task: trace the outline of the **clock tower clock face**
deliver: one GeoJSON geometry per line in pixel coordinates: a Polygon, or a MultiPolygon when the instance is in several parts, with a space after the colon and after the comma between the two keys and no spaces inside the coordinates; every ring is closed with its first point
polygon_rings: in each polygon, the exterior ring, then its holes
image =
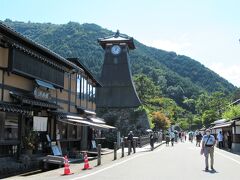
{"type": "Polygon", "coordinates": [[[112,46],[111,50],[112,54],[117,55],[121,52],[121,47],[119,45],[116,45],[112,46]]]}

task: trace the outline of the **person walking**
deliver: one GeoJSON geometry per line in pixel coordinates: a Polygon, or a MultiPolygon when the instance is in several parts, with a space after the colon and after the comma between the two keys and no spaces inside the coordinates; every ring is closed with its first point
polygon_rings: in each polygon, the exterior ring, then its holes
{"type": "Polygon", "coordinates": [[[210,130],[208,128],[206,131],[206,135],[203,136],[202,142],[202,146],[201,153],[204,154],[205,158],[205,171],[208,171],[209,169],[208,161],[209,157],[210,154],[211,163],[210,161],[211,166],[211,170],[214,171],[214,166],[213,168],[214,162],[214,148],[216,141],[214,136],[210,134],[210,130]]]}
{"type": "Polygon", "coordinates": [[[227,138],[228,150],[231,151],[232,145],[232,140],[231,133],[229,130],[227,133],[227,138]]]}
{"type": "Polygon", "coordinates": [[[196,146],[200,147],[201,139],[202,141],[202,136],[200,132],[197,132],[196,139],[196,146]]]}
{"type": "Polygon", "coordinates": [[[184,139],[186,143],[187,138],[187,134],[188,133],[184,132],[184,139]]]}
{"type": "Polygon", "coordinates": [[[181,142],[182,142],[182,132],[180,131],[178,136],[181,142]]]}
{"type": "Polygon", "coordinates": [[[169,132],[167,132],[165,137],[166,139],[166,146],[169,146],[170,139],[170,135],[169,132]]]}
{"type": "Polygon", "coordinates": [[[133,138],[134,136],[132,131],[130,131],[128,135],[127,140],[130,141],[131,146],[130,151],[131,154],[132,150],[132,148],[134,152],[133,142],[133,138]]]}
{"type": "Polygon", "coordinates": [[[172,146],[174,146],[174,142],[175,136],[174,132],[170,132],[170,137],[172,146]]]}
{"type": "Polygon", "coordinates": [[[223,136],[221,131],[220,131],[217,136],[218,145],[219,149],[222,149],[223,147],[223,136]]]}
{"type": "Polygon", "coordinates": [[[189,138],[189,140],[192,144],[193,140],[193,132],[191,130],[188,134],[189,138]]]}
{"type": "Polygon", "coordinates": [[[153,133],[151,133],[150,136],[150,141],[151,151],[155,150],[154,149],[154,143],[155,139],[153,133]]]}

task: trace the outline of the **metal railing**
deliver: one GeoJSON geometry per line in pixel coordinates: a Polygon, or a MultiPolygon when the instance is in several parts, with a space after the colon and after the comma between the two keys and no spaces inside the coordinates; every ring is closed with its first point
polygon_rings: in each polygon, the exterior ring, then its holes
{"type": "Polygon", "coordinates": [[[149,135],[144,135],[146,136],[142,136],[138,137],[138,139],[137,143],[138,147],[144,147],[142,146],[146,145],[150,143],[150,140],[149,135]]]}

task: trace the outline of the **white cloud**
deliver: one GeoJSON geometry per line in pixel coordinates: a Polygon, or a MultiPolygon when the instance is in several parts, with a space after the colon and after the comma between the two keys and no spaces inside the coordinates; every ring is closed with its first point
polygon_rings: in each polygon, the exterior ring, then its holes
{"type": "Polygon", "coordinates": [[[218,63],[211,63],[208,67],[217,73],[221,76],[226,79],[230,82],[236,86],[240,87],[240,64],[232,65],[228,65],[228,66],[225,64],[217,62],[218,63]]]}

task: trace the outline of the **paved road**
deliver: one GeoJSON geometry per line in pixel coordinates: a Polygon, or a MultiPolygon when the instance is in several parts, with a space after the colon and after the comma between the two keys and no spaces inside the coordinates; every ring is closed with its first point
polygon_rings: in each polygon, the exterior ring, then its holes
{"type": "Polygon", "coordinates": [[[146,147],[143,151],[127,157],[121,158],[116,161],[111,160],[107,163],[99,167],[95,167],[91,170],[81,171],[78,164],[73,175],[65,176],[61,176],[63,170],[61,169],[44,173],[37,174],[33,176],[23,177],[12,177],[11,179],[49,179],[57,179],[82,180],[80,179],[89,180],[159,180],[232,180],[240,180],[240,156],[222,150],[216,149],[215,154],[215,166],[216,172],[204,172],[204,158],[200,154],[200,147],[195,147],[194,143],[187,142],[185,143],[179,143],[172,147],[167,147],[163,145],[153,151],[149,151],[146,147]]]}
{"type": "Polygon", "coordinates": [[[152,152],[146,152],[140,153],[134,156],[111,165],[102,168],[92,172],[92,174],[83,175],[82,177],[68,178],[75,180],[81,179],[92,180],[119,180],[150,180],[157,180],[161,179],[166,180],[213,180],[240,180],[240,159],[239,155],[236,155],[217,149],[215,155],[215,166],[216,172],[204,172],[204,161],[203,156],[200,155],[200,147],[195,147],[193,143],[185,142],[187,143],[179,143],[172,147],[165,147],[165,145],[159,148],[152,152]]]}

